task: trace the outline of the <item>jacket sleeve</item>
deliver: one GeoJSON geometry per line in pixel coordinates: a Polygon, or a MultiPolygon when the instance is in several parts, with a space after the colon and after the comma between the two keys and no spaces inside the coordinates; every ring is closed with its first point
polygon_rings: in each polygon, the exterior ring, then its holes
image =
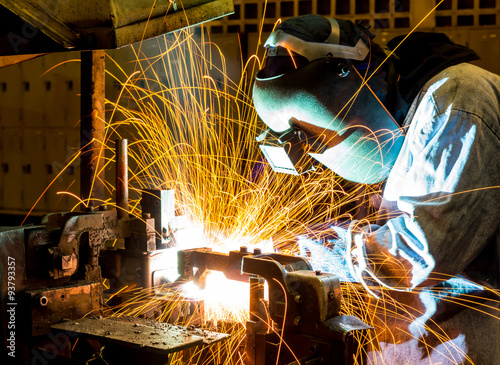
{"type": "Polygon", "coordinates": [[[384,199],[391,208],[384,210],[380,217],[386,223],[380,226],[367,225],[357,231],[353,230],[354,273],[358,280],[371,281],[396,289],[409,290],[419,286],[433,286],[458,274],[473,260],[498,233],[500,212],[499,143],[498,137],[478,115],[460,110],[450,99],[445,110],[437,108],[433,94],[429,91],[422,99],[415,113],[399,156],[386,184],[384,199]]]}

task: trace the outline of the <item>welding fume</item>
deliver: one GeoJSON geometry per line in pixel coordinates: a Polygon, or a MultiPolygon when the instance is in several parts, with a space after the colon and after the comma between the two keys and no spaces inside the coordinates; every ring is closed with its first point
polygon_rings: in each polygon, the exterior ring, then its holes
{"type": "Polygon", "coordinates": [[[263,66],[256,75],[253,90],[255,108],[268,130],[259,137],[263,153],[275,171],[296,175],[313,172],[319,163],[349,181],[368,185],[383,182],[383,195],[378,208],[376,224],[369,224],[367,219],[350,220],[329,225],[331,250],[306,237],[298,237],[301,250],[319,258],[325,267],[335,267],[363,286],[375,301],[383,293],[405,308],[402,312],[413,321],[402,322],[392,306],[393,315],[383,315],[383,329],[367,351],[367,363],[410,364],[496,364],[499,357],[500,327],[498,323],[499,293],[500,195],[497,188],[500,184],[499,152],[500,120],[500,77],[471,64],[478,56],[469,48],[455,44],[445,34],[416,32],[390,40],[385,47],[379,46],[376,39],[364,25],[346,20],[326,18],[318,15],[307,15],[285,20],[275,28],[264,45],[266,52],[263,66]],[[468,305],[455,305],[460,300],[466,300],[468,305]]]}

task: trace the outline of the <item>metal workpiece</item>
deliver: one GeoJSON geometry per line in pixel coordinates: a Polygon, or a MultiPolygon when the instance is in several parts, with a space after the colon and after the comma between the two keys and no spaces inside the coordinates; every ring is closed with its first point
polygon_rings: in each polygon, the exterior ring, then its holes
{"type": "Polygon", "coordinates": [[[116,158],[116,203],[118,214],[118,219],[123,219],[128,218],[129,214],[129,204],[128,199],[129,195],[128,190],[128,139],[117,139],[116,142],[115,154],[116,158]]]}
{"type": "Polygon", "coordinates": [[[97,341],[104,347],[102,358],[109,364],[137,363],[158,364],[167,364],[172,353],[198,346],[209,345],[227,339],[229,335],[198,329],[192,327],[188,328],[141,318],[123,316],[105,318],[101,317],[85,318],[80,320],[63,322],[52,326],[52,333],[64,333],[70,338],[85,338],[97,341]]]}
{"type": "Polygon", "coordinates": [[[243,273],[241,269],[243,257],[252,256],[253,254],[241,249],[238,251],[230,251],[227,255],[226,253],[214,252],[211,248],[205,247],[203,248],[180,250],[177,254],[178,272],[180,276],[179,280],[193,281],[200,287],[204,289],[206,277],[210,272],[210,270],[219,271],[223,273],[227,279],[238,281],[249,282],[250,275],[243,273]]]}
{"type": "Polygon", "coordinates": [[[179,228],[179,219],[176,215],[175,204],[175,190],[170,189],[168,190],[144,190],[142,194],[141,203],[143,213],[154,219],[154,228],[156,232],[156,249],[160,249],[175,246],[174,232],[179,228]]]}

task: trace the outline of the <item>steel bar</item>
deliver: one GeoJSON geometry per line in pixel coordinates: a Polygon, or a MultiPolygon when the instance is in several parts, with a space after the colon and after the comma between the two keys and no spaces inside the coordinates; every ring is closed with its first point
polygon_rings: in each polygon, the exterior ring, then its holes
{"type": "Polygon", "coordinates": [[[128,139],[117,139],[116,142],[116,201],[118,216],[119,219],[123,219],[128,217],[129,206],[128,201],[128,153],[127,149],[128,145],[128,139]]]}
{"type": "Polygon", "coordinates": [[[88,200],[88,207],[94,207],[100,205],[100,201],[103,201],[105,197],[104,154],[104,123],[105,83],[105,51],[101,50],[95,51],[87,51],[81,52],[81,124],[80,132],[81,138],[81,159],[80,172],[81,184],[80,189],[81,193],[81,197],[84,201],[88,200]]]}

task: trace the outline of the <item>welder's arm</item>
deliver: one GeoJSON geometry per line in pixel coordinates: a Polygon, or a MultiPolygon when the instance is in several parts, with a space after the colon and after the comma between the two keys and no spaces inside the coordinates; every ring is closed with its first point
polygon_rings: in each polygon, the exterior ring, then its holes
{"type": "Polygon", "coordinates": [[[500,168],[498,155],[499,147],[498,137],[487,124],[477,116],[454,110],[450,107],[446,112],[434,116],[426,122],[414,121],[408,132],[402,151],[387,182],[384,198],[398,207],[383,212],[390,215],[384,226],[366,226],[352,232],[354,265],[358,279],[377,282],[392,288],[411,289],[417,286],[432,286],[462,272],[497,233],[500,202],[498,189],[500,168]]]}

